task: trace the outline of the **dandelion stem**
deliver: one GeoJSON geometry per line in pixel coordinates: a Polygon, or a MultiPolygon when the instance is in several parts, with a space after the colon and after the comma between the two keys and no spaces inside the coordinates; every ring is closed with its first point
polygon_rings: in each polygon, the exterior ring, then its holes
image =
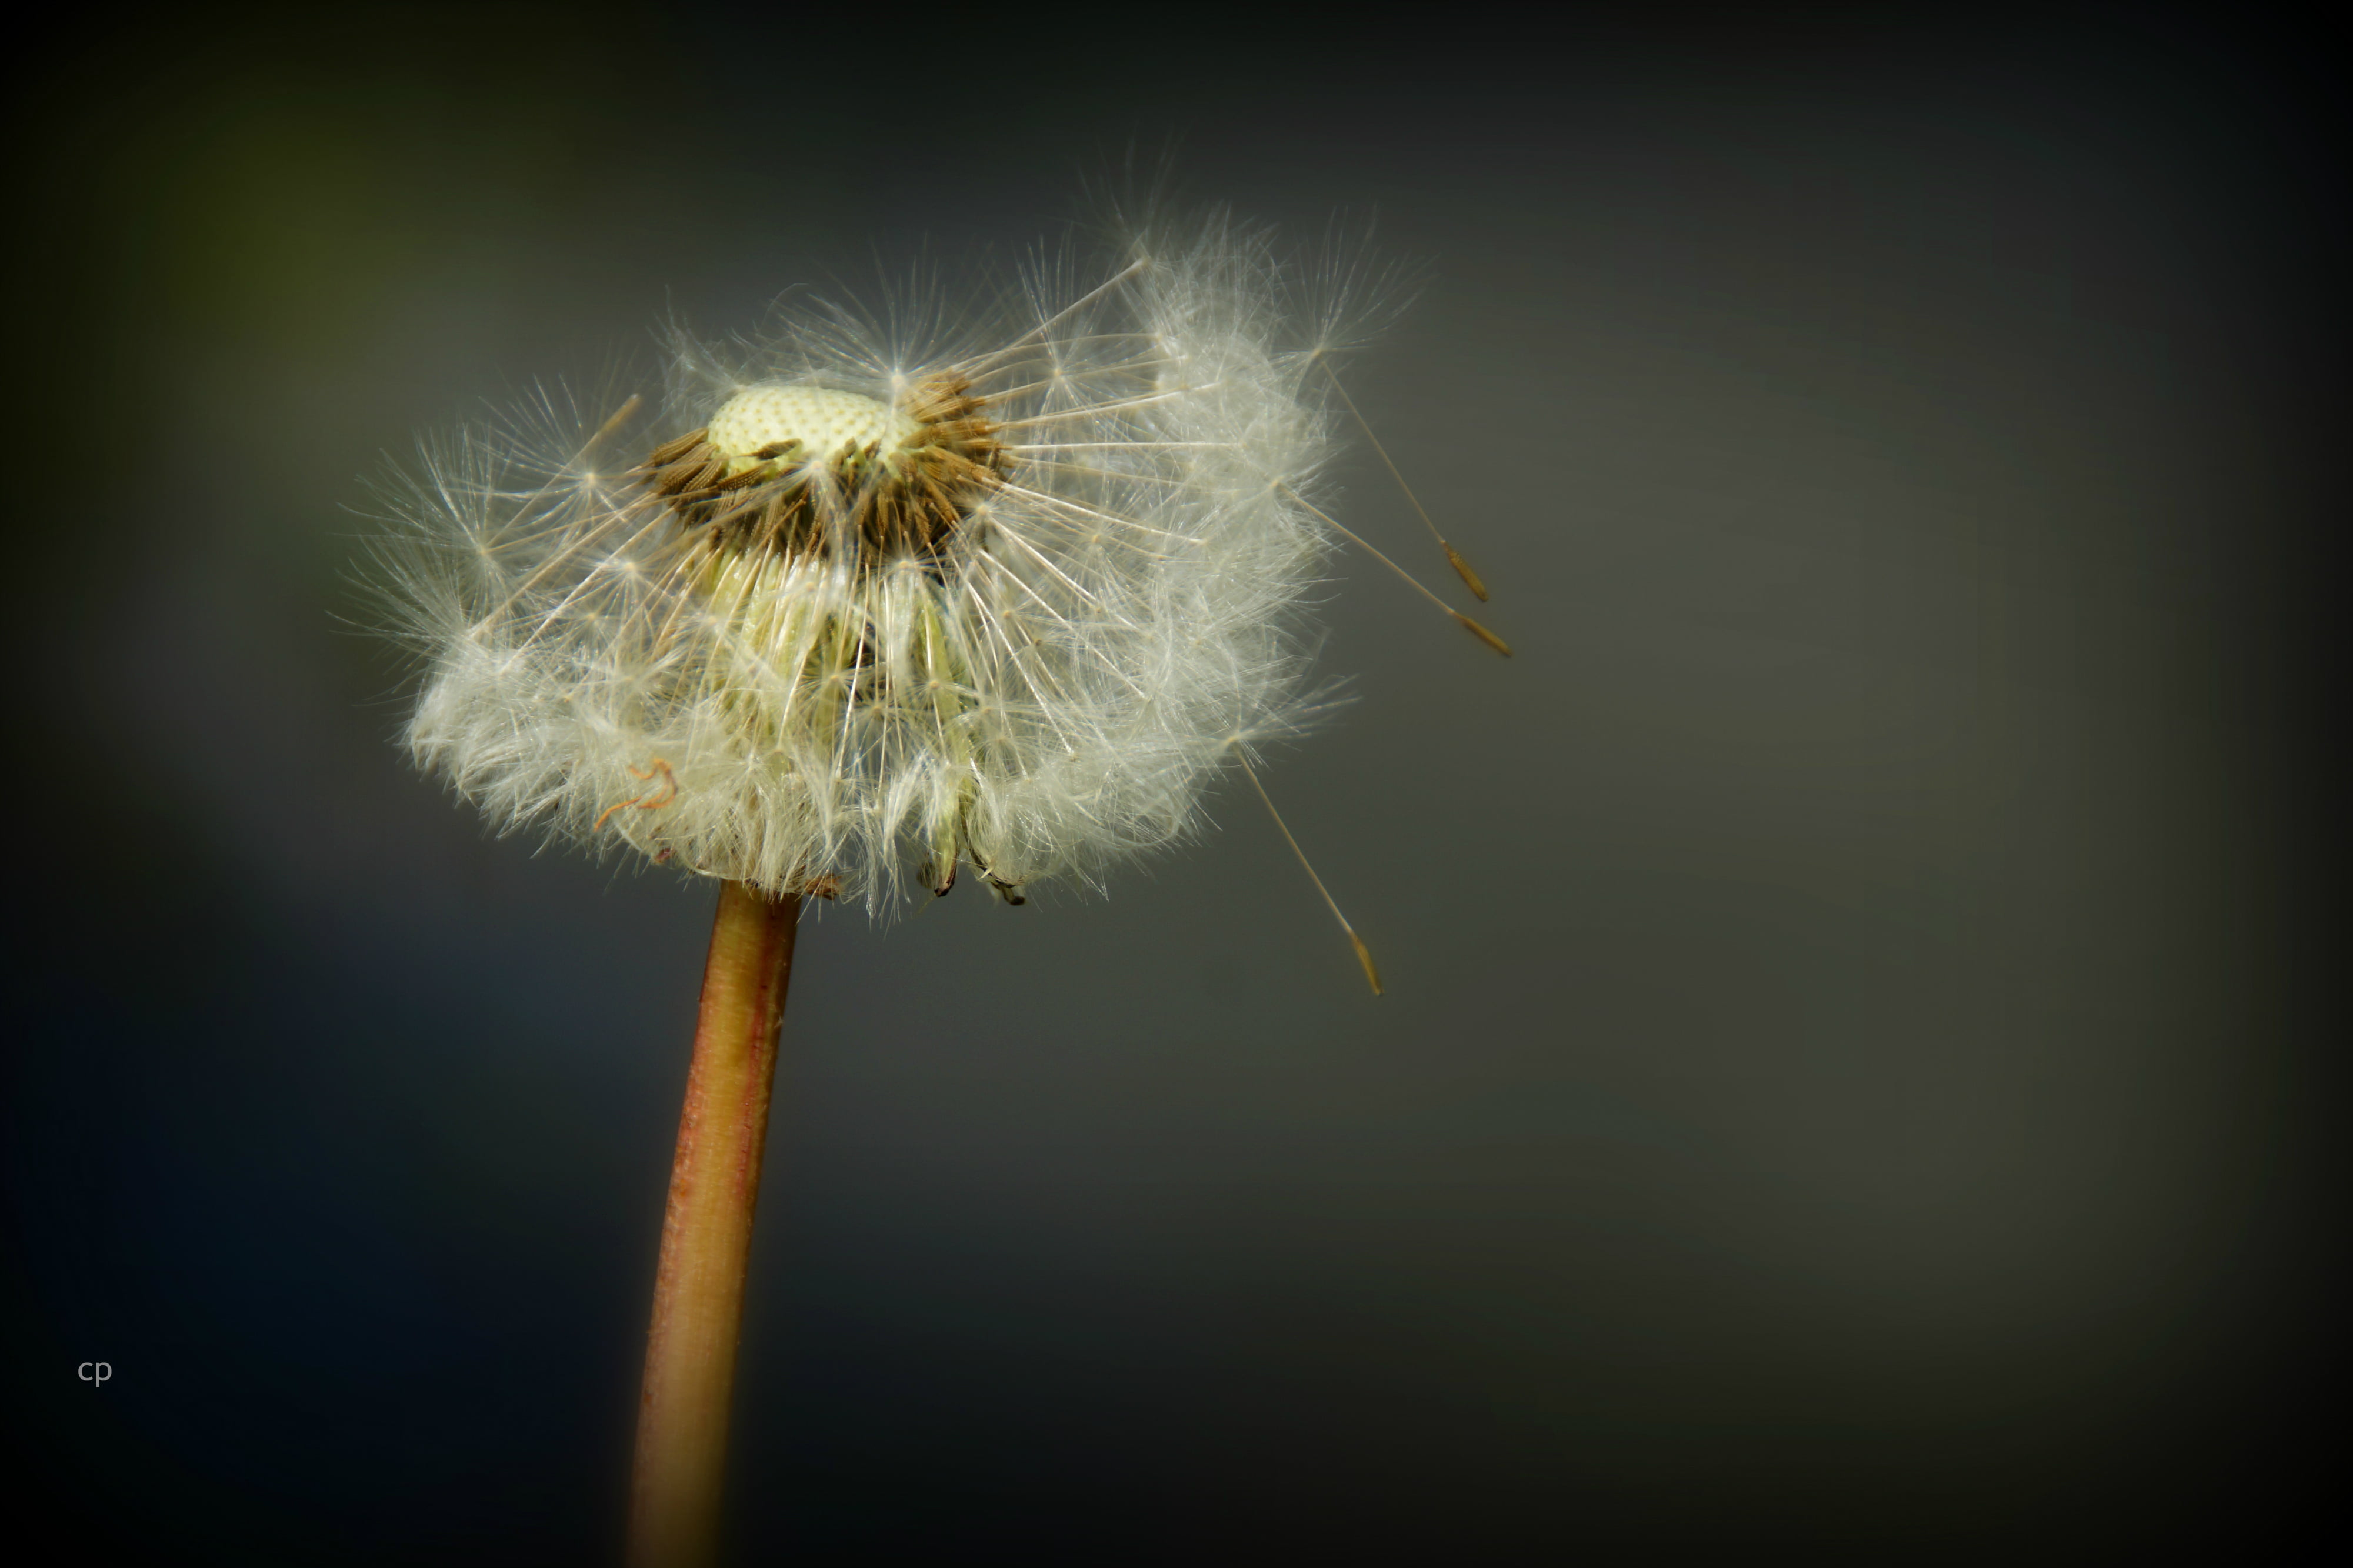
{"type": "Polygon", "coordinates": [[[628,1560],[633,1568],[695,1568],[715,1558],[731,1386],[740,1333],[744,1286],[799,902],[792,894],[775,897],[732,879],[721,886],[670,1187],[636,1439],[628,1560]]]}

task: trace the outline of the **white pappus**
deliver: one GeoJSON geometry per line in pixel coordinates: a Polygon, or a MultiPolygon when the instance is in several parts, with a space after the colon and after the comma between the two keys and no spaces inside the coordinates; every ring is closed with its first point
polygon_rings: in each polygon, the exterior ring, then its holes
{"type": "Polygon", "coordinates": [[[802,308],[761,343],[729,353],[681,340],[660,424],[646,429],[636,401],[574,421],[545,398],[531,413],[427,446],[422,468],[390,487],[396,533],[379,553],[398,626],[427,660],[407,743],[503,830],[530,825],[595,849],[624,842],[655,860],[785,893],[848,894],[877,909],[917,889],[944,894],[965,866],[1009,900],[1043,878],[1092,873],[1187,835],[1205,786],[1253,741],[1295,731],[1311,708],[1302,605],[1339,527],[1307,499],[1335,444],[1328,381],[1318,367],[1346,312],[1294,303],[1303,282],[1266,237],[1213,216],[1088,272],[1071,260],[1040,264],[978,321],[932,310],[892,330],[838,307],[802,308]]]}

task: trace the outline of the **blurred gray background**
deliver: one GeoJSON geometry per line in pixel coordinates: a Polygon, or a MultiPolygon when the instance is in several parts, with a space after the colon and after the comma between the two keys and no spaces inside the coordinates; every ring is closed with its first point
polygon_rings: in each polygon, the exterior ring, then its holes
{"type": "MultiPolygon", "coordinates": [[[[656,321],[748,328],[786,286],[1003,265],[1084,211],[1080,185],[1134,158],[1311,246],[1339,213],[1428,277],[1418,304],[1349,374],[1356,399],[1493,592],[1501,663],[1365,561],[1337,563],[1325,662],[1357,700],[1267,779],[1390,981],[1377,1003],[1255,801],[1229,789],[1209,842],[1082,898],[997,909],[974,888],[889,929],[834,909],[803,928],[751,1286],[731,1515],[742,1561],[1678,1560],[1768,1550],[1827,1560],[2126,1560],[2218,1526],[2253,1542],[2293,1513],[2328,1328],[2323,1116],[2341,1082],[2314,1046],[2307,732],[2333,711],[2307,670],[2323,389],[2340,377],[2342,230],[2295,39],[2094,14],[2015,29],[1933,13],[1654,11],[1505,29],[1472,12],[1288,24],[1247,13],[1048,23],[1043,14],[482,8],[78,21],[19,49],[11,79],[15,908],[5,1114],[7,1412],[21,1510],[114,1560],[585,1564],[613,1552],[658,1229],[712,889],[497,840],[395,751],[406,676],[348,581],[384,455],[549,380],[654,379],[656,321]]],[[[1405,503],[1362,453],[1340,473],[1350,525],[1443,579],[1405,503]]]]}

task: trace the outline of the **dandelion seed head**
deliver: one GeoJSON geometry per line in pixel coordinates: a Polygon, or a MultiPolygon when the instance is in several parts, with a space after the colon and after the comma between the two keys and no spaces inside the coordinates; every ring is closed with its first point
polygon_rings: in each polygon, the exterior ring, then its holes
{"type": "Polygon", "coordinates": [[[1290,309],[1299,278],[1266,238],[1215,216],[1135,247],[1119,266],[1048,258],[984,311],[921,301],[881,322],[844,308],[804,306],[761,344],[730,351],[681,339],[666,405],[648,418],[546,395],[494,424],[436,442],[393,491],[397,534],[380,553],[400,633],[426,658],[408,745],[498,824],[786,892],[836,888],[879,909],[918,891],[944,892],[965,868],[1008,898],[1049,877],[1090,878],[1195,831],[1203,791],[1248,743],[1296,731],[1311,714],[1302,607],[1331,539],[1312,496],[1333,439],[1313,362],[1329,341],[1330,308],[1290,309]]]}

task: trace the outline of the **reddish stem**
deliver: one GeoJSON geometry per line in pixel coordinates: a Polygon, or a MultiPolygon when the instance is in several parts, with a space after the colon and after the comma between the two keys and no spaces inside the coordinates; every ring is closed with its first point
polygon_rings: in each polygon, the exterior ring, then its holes
{"type": "Polygon", "coordinates": [[[715,1560],[733,1376],[740,1335],[744,1287],[799,901],[795,896],[772,897],[741,882],[726,881],[720,891],[669,1194],[636,1441],[628,1562],[635,1568],[698,1568],[715,1560]]]}

